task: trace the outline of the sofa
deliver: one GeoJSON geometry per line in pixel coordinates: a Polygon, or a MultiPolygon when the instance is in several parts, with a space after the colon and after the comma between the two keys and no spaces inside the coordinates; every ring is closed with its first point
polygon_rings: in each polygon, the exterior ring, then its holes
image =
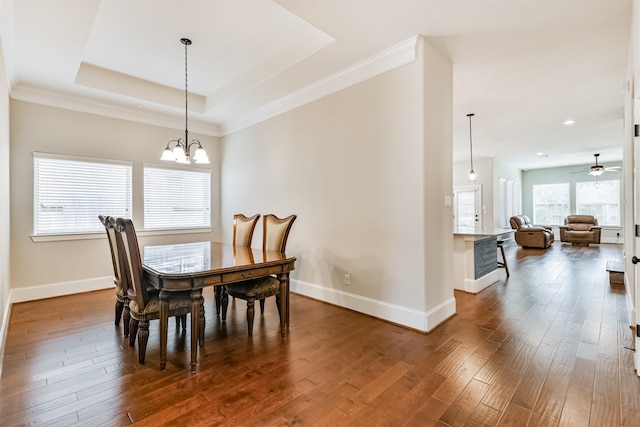
{"type": "Polygon", "coordinates": [[[516,243],[524,247],[547,249],[554,241],[554,235],[550,226],[537,226],[533,225],[528,217],[524,215],[519,215],[510,217],[510,222],[511,228],[515,230],[514,235],[516,243]]]}
{"type": "Polygon", "coordinates": [[[566,242],[574,244],[579,244],[588,245],[591,243],[599,244],[601,239],[601,229],[596,218],[590,215],[570,215],[564,221],[565,225],[560,226],[560,238],[561,242],[566,242]]]}

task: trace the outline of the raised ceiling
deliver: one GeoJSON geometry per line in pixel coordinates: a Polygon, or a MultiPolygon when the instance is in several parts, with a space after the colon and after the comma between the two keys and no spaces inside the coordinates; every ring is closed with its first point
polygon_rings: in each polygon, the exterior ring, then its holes
{"type": "Polygon", "coordinates": [[[624,89],[629,52],[632,0],[527,0],[365,1],[361,0],[255,1],[26,0],[0,1],[0,36],[10,81],[12,98],[181,127],[184,113],[184,47],[179,41],[182,36],[193,40],[189,50],[189,115],[191,131],[219,136],[285,110],[294,96],[309,100],[321,95],[320,82],[327,82],[418,35],[424,37],[452,60],[454,68],[454,161],[468,160],[468,113],[476,113],[473,122],[474,157],[495,157],[522,169],[592,163],[594,152],[600,153],[601,164],[622,159],[624,89]],[[562,124],[568,118],[576,121],[571,127],[562,124]]]}

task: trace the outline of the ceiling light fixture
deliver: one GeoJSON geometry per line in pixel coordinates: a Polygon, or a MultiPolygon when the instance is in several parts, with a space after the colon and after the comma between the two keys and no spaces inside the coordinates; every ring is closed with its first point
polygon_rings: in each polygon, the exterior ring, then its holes
{"type": "Polygon", "coordinates": [[[474,115],[475,114],[471,113],[466,115],[469,117],[469,121],[470,147],[470,167],[471,165],[470,171],[468,176],[469,180],[473,182],[474,181],[476,180],[476,175],[473,168],[473,159],[472,138],[471,119],[474,115]]]}
{"type": "Polygon", "coordinates": [[[563,124],[568,126],[569,125],[573,125],[575,122],[575,120],[570,119],[565,121],[564,120],[563,124]]]}
{"type": "Polygon", "coordinates": [[[188,95],[187,84],[188,80],[187,59],[187,47],[192,43],[190,39],[183,38],[179,41],[185,46],[185,133],[184,138],[169,141],[161,157],[161,160],[170,161],[186,164],[190,164],[190,149],[193,145],[197,145],[198,147],[195,151],[193,158],[195,163],[206,164],[210,163],[209,159],[199,140],[195,139],[189,141],[188,130],[188,95]],[[175,145],[173,149],[170,147],[173,142],[175,145]]]}
{"type": "Polygon", "coordinates": [[[595,176],[597,177],[603,174],[604,170],[605,170],[603,166],[598,164],[598,160],[599,154],[594,154],[596,160],[596,164],[590,167],[590,170],[589,175],[595,176]]]}

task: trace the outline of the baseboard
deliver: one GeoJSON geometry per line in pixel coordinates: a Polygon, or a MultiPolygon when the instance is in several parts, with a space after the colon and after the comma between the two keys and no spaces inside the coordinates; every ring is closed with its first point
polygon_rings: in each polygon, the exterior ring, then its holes
{"type": "Polygon", "coordinates": [[[464,291],[467,292],[476,294],[496,282],[500,280],[499,268],[477,279],[473,280],[469,279],[465,279],[465,287],[464,291]]]}
{"type": "Polygon", "coordinates": [[[5,299],[5,306],[3,311],[3,315],[0,332],[0,377],[1,377],[4,358],[4,353],[5,349],[9,318],[10,316],[10,309],[11,307],[10,298],[5,299]]]}
{"type": "Polygon", "coordinates": [[[291,292],[363,313],[394,323],[424,332],[429,332],[456,313],[456,302],[454,297],[425,312],[404,307],[346,292],[298,280],[291,279],[291,292]]]}
{"type": "Polygon", "coordinates": [[[113,288],[114,286],[112,276],[106,276],[100,277],[68,282],[62,282],[50,284],[35,286],[11,289],[9,297],[10,304],[41,299],[92,291],[113,288]]]}

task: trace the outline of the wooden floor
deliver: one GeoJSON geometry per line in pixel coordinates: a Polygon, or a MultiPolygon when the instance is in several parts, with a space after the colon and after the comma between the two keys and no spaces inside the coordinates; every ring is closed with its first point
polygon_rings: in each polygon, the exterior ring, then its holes
{"type": "Polygon", "coordinates": [[[606,260],[621,261],[621,246],[611,245],[577,247],[555,243],[548,251],[526,250],[513,246],[506,249],[512,276],[507,281],[502,269],[500,281],[476,295],[455,292],[458,314],[426,336],[364,315],[299,296],[292,295],[291,326],[287,340],[280,340],[274,300],[267,301],[267,313],[256,321],[253,340],[246,337],[243,300],[231,305],[228,322],[222,325],[214,316],[211,288],[206,290],[206,338],[196,375],[189,372],[188,334],[170,327],[168,369],[159,371],[158,324],[152,322],[146,365],[137,364],[137,352],[122,336],[122,327],[113,326],[113,291],[101,291],[13,305],[0,384],[0,425],[100,426],[141,425],[224,425],[261,426],[286,425],[351,426],[493,426],[640,426],[640,381],[633,370],[633,341],[626,310],[623,286],[610,286],[605,268],[606,260]]]}

